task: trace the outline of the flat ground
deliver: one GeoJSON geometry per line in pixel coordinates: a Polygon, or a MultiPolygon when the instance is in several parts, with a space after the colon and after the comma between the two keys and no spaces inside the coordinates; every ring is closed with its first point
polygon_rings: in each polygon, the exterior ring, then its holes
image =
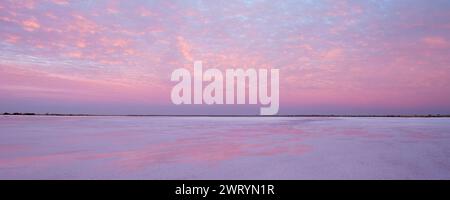
{"type": "Polygon", "coordinates": [[[288,117],[145,117],[82,116],[65,117],[61,116],[0,116],[0,179],[450,179],[450,118],[396,118],[288,117]]]}

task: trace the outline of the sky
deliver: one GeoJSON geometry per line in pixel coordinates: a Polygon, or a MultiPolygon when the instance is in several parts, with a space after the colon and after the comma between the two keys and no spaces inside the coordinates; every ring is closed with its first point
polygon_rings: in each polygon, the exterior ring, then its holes
{"type": "Polygon", "coordinates": [[[81,0],[77,1],[59,0],[0,0],[0,112],[75,113],[104,114],[257,114],[261,106],[239,105],[173,105],[170,99],[170,92],[176,83],[170,81],[170,74],[177,68],[191,69],[195,60],[202,60],[204,69],[255,68],[280,69],[280,109],[278,114],[450,114],[450,0],[412,0],[334,1],[308,0],[276,1],[252,0],[202,1],[198,0],[168,1],[105,1],[81,0]]]}

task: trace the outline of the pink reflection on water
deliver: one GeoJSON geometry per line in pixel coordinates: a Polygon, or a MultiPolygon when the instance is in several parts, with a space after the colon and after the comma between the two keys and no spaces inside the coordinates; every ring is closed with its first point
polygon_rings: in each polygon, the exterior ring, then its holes
{"type": "MultiPolygon", "coordinates": [[[[280,154],[297,155],[301,155],[309,151],[311,147],[307,145],[301,144],[299,139],[285,140],[273,140],[273,138],[262,135],[251,135],[252,131],[238,130],[237,129],[229,132],[225,131],[219,132],[207,132],[195,137],[183,138],[159,144],[150,144],[138,149],[127,151],[122,151],[106,153],[101,153],[94,156],[115,158],[118,165],[130,170],[134,170],[156,164],[171,163],[195,163],[202,162],[214,165],[218,165],[221,161],[256,156],[274,156],[280,154]],[[244,136],[249,138],[242,138],[244,136]]],[[[279,129],[280,137],[283,133],[283,129],[279,129]]]]}
{"type": "MultiPolygon", "coordinates": [[[[88,162],[102,160],[125,170],[137,170],[161,164],[192,163],[204,163],[210,165],[219,165],[222,161],[252,157],[258,157],[283,155],[301,155],[311,150],[311,146],[302,144],[302,130],[292,128],[291,124],[277,124],[276,128],[271,124],[267,125],[263,123],[258,125],[251,121],[241,124],[233,125],[226,122],[204,120],[143,118],[132,118],[139,122],[130,124],[128,119],[106,118],[76,118],[31,117],[20,119],[8,118],[8,120],[16,124],[8,124],[16,128],[28,123],[28,127],[19,131],[30,139],[31,143],[21,145],[28,147],[29,151],[13,157],[0,156],[0,165],[4,168],[11,168],[32,165],[37,168],[43,168],[55,165],[69,165],[79,162],[88,162]],[[159,128],[161,123],[166,123],[167,127],[159,128]],[[35,131],[43,134],[36,136],[35,131]]],[[[19,149],[10,149],[14,146],[0,145],[4,148],[11,147],[8,151],[15,152],[19,149]]]]}

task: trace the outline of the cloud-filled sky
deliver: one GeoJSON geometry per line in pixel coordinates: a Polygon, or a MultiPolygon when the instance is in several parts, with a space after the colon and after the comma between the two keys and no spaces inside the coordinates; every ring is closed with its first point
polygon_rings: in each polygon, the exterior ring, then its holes
{"type": "Polygon", "coordinates": [[[280,114],[450,114],[450,0],[411,0],[323,1],[315,0],[267,1],[261,0],[231,1],[202,1],[198,0],[168,1],[105,1],[83,0],[77,1],[55,0],[0,0],[0,112],[124,114],[259,114],[259,106],[176,106],[171,103],[170,92],[175,83],[170,81],[171,72],[179,67],[192,68],[194,60],[202,60],[204,68],[280,68],[280,114]]]}

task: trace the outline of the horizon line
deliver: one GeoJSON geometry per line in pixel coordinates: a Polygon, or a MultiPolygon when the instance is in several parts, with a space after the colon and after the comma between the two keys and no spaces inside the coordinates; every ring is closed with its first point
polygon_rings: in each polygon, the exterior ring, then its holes
{"type": "Polygon", "coordinates": [[[94,116],[112,116],[147,117],[207,117],[405,117],[412,118],[441,117],[450,117],[450,114],[347,114],[349,115],[343,114],[298,114],[268,115],[246,114],[210,114],[80,114],[54,113],[25,113],[15,112],[11,113],[7,112],[4,112],[0,115],[7,116],[94,116]]]}

